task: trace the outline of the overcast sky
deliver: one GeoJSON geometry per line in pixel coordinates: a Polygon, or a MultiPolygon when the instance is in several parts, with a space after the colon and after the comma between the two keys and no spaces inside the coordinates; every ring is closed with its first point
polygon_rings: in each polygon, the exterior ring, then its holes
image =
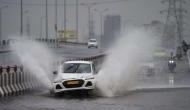
{"type": "MultiPolygon", "coordinates": [[[[121,15],[122,19],[122,26],[134,24],[135,25],[140,25],[149,23],[153,20],[160,20],[161,22],[165,22],[166,16],[166,14],[160,14],[160,11],[166,8],[167,8],[167,4],[163,4],[162,5],[161,0],[124,0],[121,2],[107,3],[95,5],[91,7],[91,10],[93,17],[92,17],[95,23],[95,32],[100,35],[100,17],[98,13],[92,10],[95,10],[93,9],[103,10],[107,8],[109,9],[104,13],[104,17],[106,15],[121,15]]],[[[44,16],[45,16],[45,0],[23,0],[23,5],[24,3],[23,9],[24,13],[23,18],[23,23],[24,32],[26,32],[26,26],[27,18],[29,18],[30,24],[31,35],[36,36],[36,37],[40,36],[40,30],[42,29],[42,34],[45,35],[45,19],[42,20],[42,27],[41,29],[40,26],[40,18],[44,16]]],[[[0,0],[0,6],[2,7],[6,5],[8,5],[8,7],[1,10],[2,14],[2,35],[4,39],[11,35],[18,34],[20,33],[20,0],[0,0]]],[[[86,36],[88,35],[88,11],[86,6],[79,6],[79,34],[81,39],[86,36]]],[[[48,28],[50,35],[48,35],[52,37],[55,35],[54,30],[54,19],[55,15],[54,6],[54,0],[48,0],[49,4],[48,9],[49,28],[48,28]]],[[[75,29],[75,6],[73,5],[68,5],[67,8],[67,28],[73,30],[75,29]]],[[[63,28],[64,21],[63,16],[63,0],[58,0],[58,30],[64,29],[63,28]]],[[[189,32],[190,28],[190,22],[189,18],[190,12],[190,5],[189,0],[185,0],[187,1],[185,5],[183,6],[187,9],[188,13],[186,18],[185,19],[186,24],[185,27],[187,31],[185,32],[189,32]]],[[[79,0],[79,3],[94,3],[94,2],[98,3],[104,1],[114,1],[114,0],[79,0]]],[[[75,0],[67,0],[67,4],[71,4],[75,3],[75,0]]],[[[115,1],[119,1],[120,0],[116,0],[115,1]]]]}

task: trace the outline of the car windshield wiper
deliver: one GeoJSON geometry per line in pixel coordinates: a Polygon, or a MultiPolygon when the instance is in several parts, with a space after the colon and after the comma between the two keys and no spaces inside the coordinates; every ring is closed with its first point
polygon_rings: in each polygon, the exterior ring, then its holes
{"type": "Polygon", "coordinates": [[[76,68],[74,72],[76,73],[79,68],[79,63],[76,67],[76,68]]]}
{"type": "Polygon", "coordinates": [[[75,71],[74,67],[76,66],[74,65],[72,66],[71,66],[67,68],[66,68],[65,72],[73,72],[75,71]],[[71,70],[72,71],[70,71],[70,70],[71,70]]]}

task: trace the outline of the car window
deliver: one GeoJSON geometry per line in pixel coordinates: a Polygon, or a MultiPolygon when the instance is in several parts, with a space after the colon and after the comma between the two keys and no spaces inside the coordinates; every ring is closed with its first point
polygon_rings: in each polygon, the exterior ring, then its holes
{"type": "Polygon", "coordinates": [[[94,39],[90,39],[90,42],[96,42],[96,40],[94,39]]]}
{"type": "Polygon", "coordinates": [[[91,68],[90,64],[78,63],[67,63],[63,65],[65,66],[64,67],[63,72],[66,73],[91,73],[91,68]]]}

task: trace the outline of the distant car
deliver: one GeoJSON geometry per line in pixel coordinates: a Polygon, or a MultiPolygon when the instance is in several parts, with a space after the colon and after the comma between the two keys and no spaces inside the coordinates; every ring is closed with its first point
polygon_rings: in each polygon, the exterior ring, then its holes
{"type": "Polygon", "coordinates": [[[95,74],[97,73],[94,66],[93,62],[87,61],[68,61],[59,67],[61,68],[57,69],[59,70],[54,72],[55,77],[53,82],[52,84],[53,86],[50,92],[55,94],[67,91],[70,91],[83,90],[88,92],[94,89],[95,87],[95,74]]]}
{"type": "Polygon", "coordinates": [[[98,44],[96,39],[90,39],[88,42],[88,48],[89,48],[93,47],[98,48],[98,44]]]}

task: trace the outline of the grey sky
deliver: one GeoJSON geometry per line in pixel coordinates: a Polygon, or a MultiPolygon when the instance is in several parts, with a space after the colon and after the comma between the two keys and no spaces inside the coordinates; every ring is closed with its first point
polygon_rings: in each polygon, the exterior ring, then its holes
{"type": "MultiPolygon", "coordinates": [[[[107,14],[116,15],[114,14],[123,16],[122,17],[122,25],[126,25],[131,24],[140,25],[144,24],[149,23],[153,20],[159,20],[163,22],[165,22],[166,14],[161,15],[159,12],[164,9],[167,8],[167,4],[163,5],[160,1],[162,0],[127,0],[123,2],[96,5],[91,8],[92,10],[95,9],[102,10],[108,7],[108,11],[105,12],[104,15],[109,15],[107,14]]],[[[8,36],[21,33],[20,32],[20,0],[0,0],[0,5],[1,7],[7,4],[8,8],[3,9],[2,12],[2,35],[4,39],[8,36]]],[[[28,9],[28,13],[24,13],[24,21],[23,19],[24,33],[26,30],[26,20],[28,16],[31,26],[31,35],[38,37],[40,34],[40,18],[45,15],[45,6],[43,5],[35,5],[38,4],[45,4],[45,0],[23,0],[24,7],[23,5],[23,7],[24,11],[28,9]]],[[[81,39],[87,37],[88,33],[88,18],[87,7],[83,6],[79,6],[79,34],[81,39]]],[[[70,5],[67,8],[67,23],[68,29],[75,29],[75,7],[70,5]]],[[[48,12],[49,20],[49,28],[48,28],[50,35],[50,37],[53,37],[55,33],[54,32],[54,7],[53,5],[49,5],[48,8],[49,14],[48,12]]],[[[59,5],[63,3],[63,0],[58,0],[59,4],[58,9],[58,28],[59,30],[63,28],[63,6],[59,5]]],[[[96,11],[91,11],[93,15],[93,19],[95,23],[95,32],[100,35],[100,22],[99,15],[96,11]]],[[[185,26],[187,33],[190,29],[190,20],[189,22],[190,5],[189,0],[186,1],[188,2],[184,5],[189,13],[185,19],[185,20],[188,25],[185,26]]],[[[104,1],[102,0],[79,0],[80,3],[99,2],[104,1]]],[[[45,19],[42,21],[43,25],[42,29],[43,33],[41,34],[45,35],[45,19]]],[[[75,2],[75,0],[67,0],[67,4],[71,4],[75,2]]],[[[54,4],[54,0],[48,0],[49,4],[50,4],[54,4]]],[[[104,0],[107,1],[114,1],[112,0],[104,0]]]]}

